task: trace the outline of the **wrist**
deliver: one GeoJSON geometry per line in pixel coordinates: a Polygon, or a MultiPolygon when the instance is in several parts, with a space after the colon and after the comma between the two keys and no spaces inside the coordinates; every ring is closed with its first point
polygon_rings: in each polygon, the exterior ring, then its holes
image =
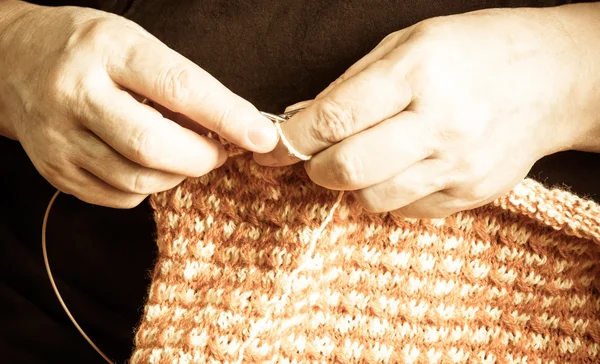
{"type": "Polygon", "coordinates": [[[25,19],[30,11],[41,7],[39,6],[16,0],[0,0],[0,137],[6,137],[17,141],[17,135],[14,120],[15,116],[8,110],[11,103],[11,90],[8,84],[8,79],[11,72],[14,72],[14,60],[12,56],[16,50],[15,38],[20,34],[20,30],[24,25],[25,19]]]}
{"type": "Polygon", "coordinates": [[[548,9],[560,28],[562,33],[571,45],[565,55],[570,61],[566,63],[570,70],[569,74],[573,79],[572,88],[563,101],[567,112],[561,116],[568,127],[570,138],[563,149],[577,150],[591,152],[600,152],[600,20],[600,2],[594,3],[567,5],[548,9]]]}

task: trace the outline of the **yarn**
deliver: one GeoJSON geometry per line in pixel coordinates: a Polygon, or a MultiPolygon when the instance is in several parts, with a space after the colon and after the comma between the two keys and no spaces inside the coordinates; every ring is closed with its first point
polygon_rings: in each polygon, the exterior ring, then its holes
{"type": "Polygon", "coordinates": [[[280,137],[280,139],[282,143],[286,148],[291,156],[293,156],[301,160],[306,161],[310,160],[312,156],[306,155],[299,152],[293,147],[291,143],[288,139],[284,134],[281,128],[281,123],[276,121],[275,126],[280,137]]]}
{"type": "MultiPolygon", "coordinates": [[[[142,321],[137,330],[131,363],[283,362],[396,363],[600,363],[600,205],[560,189],[550,189],[528,178],[508,193],[486,206],[438,220],[401,219],[390,214],[366,214],[352,195],[327,190],[313,184],[299,165],[273,169],[256,165],[249,154],[226,143],[231,159],[222,167],[202,177],[189,179],[174,189],[150,196],[157,228],[159,254],[142,321]]],[[[78,326],[55,290],[70,318],[78,326]]],[[[85,334],[79,331],[102,354],[85,334]]]]}
{"type": "Polygon", "coordinates": [[[282,123],[288,120],[294,115],[298,113],[305,108],[297,108],[282,114],[278,115],[262,112],[261,113],[268,118],[273,122],[275,126],[280,140],[282,144],[287,150],[288,154],[302,161],[306,161],[311,160],[312,156],[301,153],[293,147],[291,143],[283,131],[281,127],[282,123]]]}
{"type": "MultiPolygon", "coordinates": [[[[302,264],[292,272],[287,282],[285,290],[278,301],[286,302],[291,292],[291,286],[293,281],[306,267],[307,258],[311,258],[317,243],[322,233],[325,228],[333,218],[333,215],[340,204],[344,193],[343,191],[338,194],[338,197],[331,209],[327,217],[323,222],[320,227],[313,235],[308,250],[305,254],[305,258],[302,259],[302,264]]],[[[239,355],[237,363],[242,363],[244,352],[246,348],[257,336],[260,332],[260,328],[264,327],[263,324],[271,318],[273,308],[273,304],[267,309],[267,313],[264,318],[260,320],[261,324],[258,323],[253,326],[259,328],[253,331],[249,339],[244,343],[240,349],[239,355]]]]}
{"type": "Polygon", "coordinates": [[[208,362],[281,363],[335,362],[340,363],[599,363],[600,355],[600,206],[561,189],[550,189],[529,178],[489,205],[436,220],[401,219],[391,214],[366,213],[352,195],[327,190],[312,183],[300,164],[282,168],[259,167],[249,154],[237,154],[237,148],[228,145],[232,158],[222,167],[200,178],[189,179],[176,188],[150,197],[157,225],[158,257],[143,316],[138,328],[131,363],[204,363],[208,362]]]}
{"type": "MultiPolygon", "coordinates": [[[[300,266],[291,273],[283,293],[277,302],[286,302],[291,292],[291,286],[293,281],[301,271],[305,268],[306,259],[311,257],[315,249],[317,243],[324,229],[331,221],[336,210],[339,206],[343,197],[344,192],[342,190],[338,195],[337,199],[330,210],[326,218],[316,232],[312,236],[309,247],[305,255],[300,266]]],[[[273,114],[262,113],[271,119],[276,127],[279,137],[289,154],[297,158],[305,161],[310,160],[311,156],[307,156],[300,153],[293,147],[286,137],[281,128],[281,123],[288,119],[289,115],[274,116],[273,114]]],[[[244,352],[247,347],[258,335],[266,322],[270,319],[275,303],[271,303],[264,317],[252,326],[253,330],[250,336],[240,348],[237,363],[242,363],[244,352]]],[[[293,112],[299,112],[299,109],[293,112]]]]}
{"type": "MultiPolygon", "coordinates": [[[[42,248],[43,256],[49,280],[60,304],[70,320],[82,336],[103,359],[110,364],[113,364],[112,360],[101,350],[85,332],[78,323],[68,308],[62,297],[56,284],[50,266],[49,259],[47,253],[47,245],[46,234],[48,218],[53,205],[60,192],[56,190],[48,204],[43,220],[42,229],[42,248]]],[[[287,139],[280,127],[280,123],[286,120],[302,109],[297,109],[292,112],[278,116],[262,112],[273,121],[284,145],[288,150],[290,154],[302,160],[309,160],[311,156],[306,156],[296,151],[287,139]]],[[[331,209],[328,218],[324,221],[322,226],[311,240],[311,244],[306,254],[310,256],[314,250],[317,242],[323,229],[331,220],[336,209],[339,205],[343,196],[343,192],[340,192],[337,200],[331,209]]],[[[281,299],[286,300],[290,293],[291,287],[288,286],[282,295],[281,299]]],[[[245,154],[244,150],[238,150],[230,154],[230,157],[245,154]]],[[[270,307],[262,321],[265,321],[269,319],[272,311],[270,307]]],[[[241,363],[245,346],[240,349],[240,354],[238,362],[241,363]]],[[[251,338],[248,343],[254,339],[259,332],[259,330],[253,330],[254,334],[254,338],[251,338]]],[[[294,275],[296,275],[305,267],[301,266],[295,271],[294,275]]],[[[148,103],[148,99],[144,98],[140,103],[148,103]]],[[[219,137],[219,140],[223,143],[227,143],[225,140],[219,137]]],[[[258,322],[255,326],[259,328],[258,322]]]]}
{"type": "MultiPolygon", "coordinates": [[[[312,183],[300,164],[276,169],[256,165],[250,156],[227,144],[231,158],[223,167],[197,179],[189,179],[175,189],[151,196],[157,226],[159,255],[142,320],[138,328],[131,363],[203,363],[207,362],[254,363],[308,363],[319,362],[358,363],[599,363],[600,357],[600,205],[559,189],[550,189],[528,178],[508,193],[486,206],[438,220],[403,219],[389,214],[366,213],[352,195],[330,191],[312,183]]],[[[290,155],[302,156],[288,143],[280,136],[290,155]]]]}

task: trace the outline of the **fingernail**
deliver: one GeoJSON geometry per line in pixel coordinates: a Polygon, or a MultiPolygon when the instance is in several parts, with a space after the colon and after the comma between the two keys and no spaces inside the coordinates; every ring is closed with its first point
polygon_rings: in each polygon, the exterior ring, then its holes
{"type": "Polygon", "coordinates": [[[261,121],[257,122],[256,125],[251,127],[248,133],[248,137],[251,142],[262,151],[267,150],[272,150],[276,145],[278,140],[278,136],[277,131],[275,127],[271,122],[266,119],[261,119],[261,121]]]}

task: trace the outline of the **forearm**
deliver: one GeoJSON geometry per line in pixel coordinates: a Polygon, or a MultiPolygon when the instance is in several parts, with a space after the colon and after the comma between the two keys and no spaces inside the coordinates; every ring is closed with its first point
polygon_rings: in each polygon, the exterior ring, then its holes
{"type": "MultiPolygon", "coordinates": [[[[13,53],[14,38],[18,33],[17,29],[24,15],[35,6],[21,1],[13,0],[0,0],[0,69],[9,72],[11,67],[9,59],[13,53]]],[[[15,132],[11,122],[12,116],[7,114],[8,92],[6,85],[8,75],[5,73],[0,73],[0,137],[7,137],[12,139],[16,139],[15,132]]]]}
{"type": "Polygon", "coordinates": [[[29,9],[34,5],[22,1],[16,0],[0,0],[0,35],[3,35],[6,28],[12,23],[21,15],[29,9]]]}
{"type": "Polygon", "coordinates": [[[577,55],[578,61],[574,66],[578,77],[577,87],[573,89],[569,99],[565,99],[564,103],[576,102],[583,112],[581,119],[573,117],[573,127],[579,131],[577,139],[573,143],[572,149],[600,153],[600,1],[595,3],[575,4],[552,8],[557,20],[559,20],[567,36],[572,40],[573,50],[577,55]]]}

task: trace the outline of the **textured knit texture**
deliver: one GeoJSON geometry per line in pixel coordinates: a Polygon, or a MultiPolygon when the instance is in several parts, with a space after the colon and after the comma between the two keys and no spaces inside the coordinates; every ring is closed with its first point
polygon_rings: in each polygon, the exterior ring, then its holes
{"type": "Polygon", "coordinates": [[[188,180],[178,187],[152,197],[158,231],[159,255],[145,312],[137,334],[132,363],[322,363],[600,363],[600,206],[562,190],[550,190],[532,180],[525,180],[512,191],[490,205],[437,220],[402,219],[389,214],[365,213],[351,194],[343,194],[316,186],[307,177],[301,164],[284,168],[259,167],[248,153],[235,154],[225,166],[201,178],[188,180]]]}

